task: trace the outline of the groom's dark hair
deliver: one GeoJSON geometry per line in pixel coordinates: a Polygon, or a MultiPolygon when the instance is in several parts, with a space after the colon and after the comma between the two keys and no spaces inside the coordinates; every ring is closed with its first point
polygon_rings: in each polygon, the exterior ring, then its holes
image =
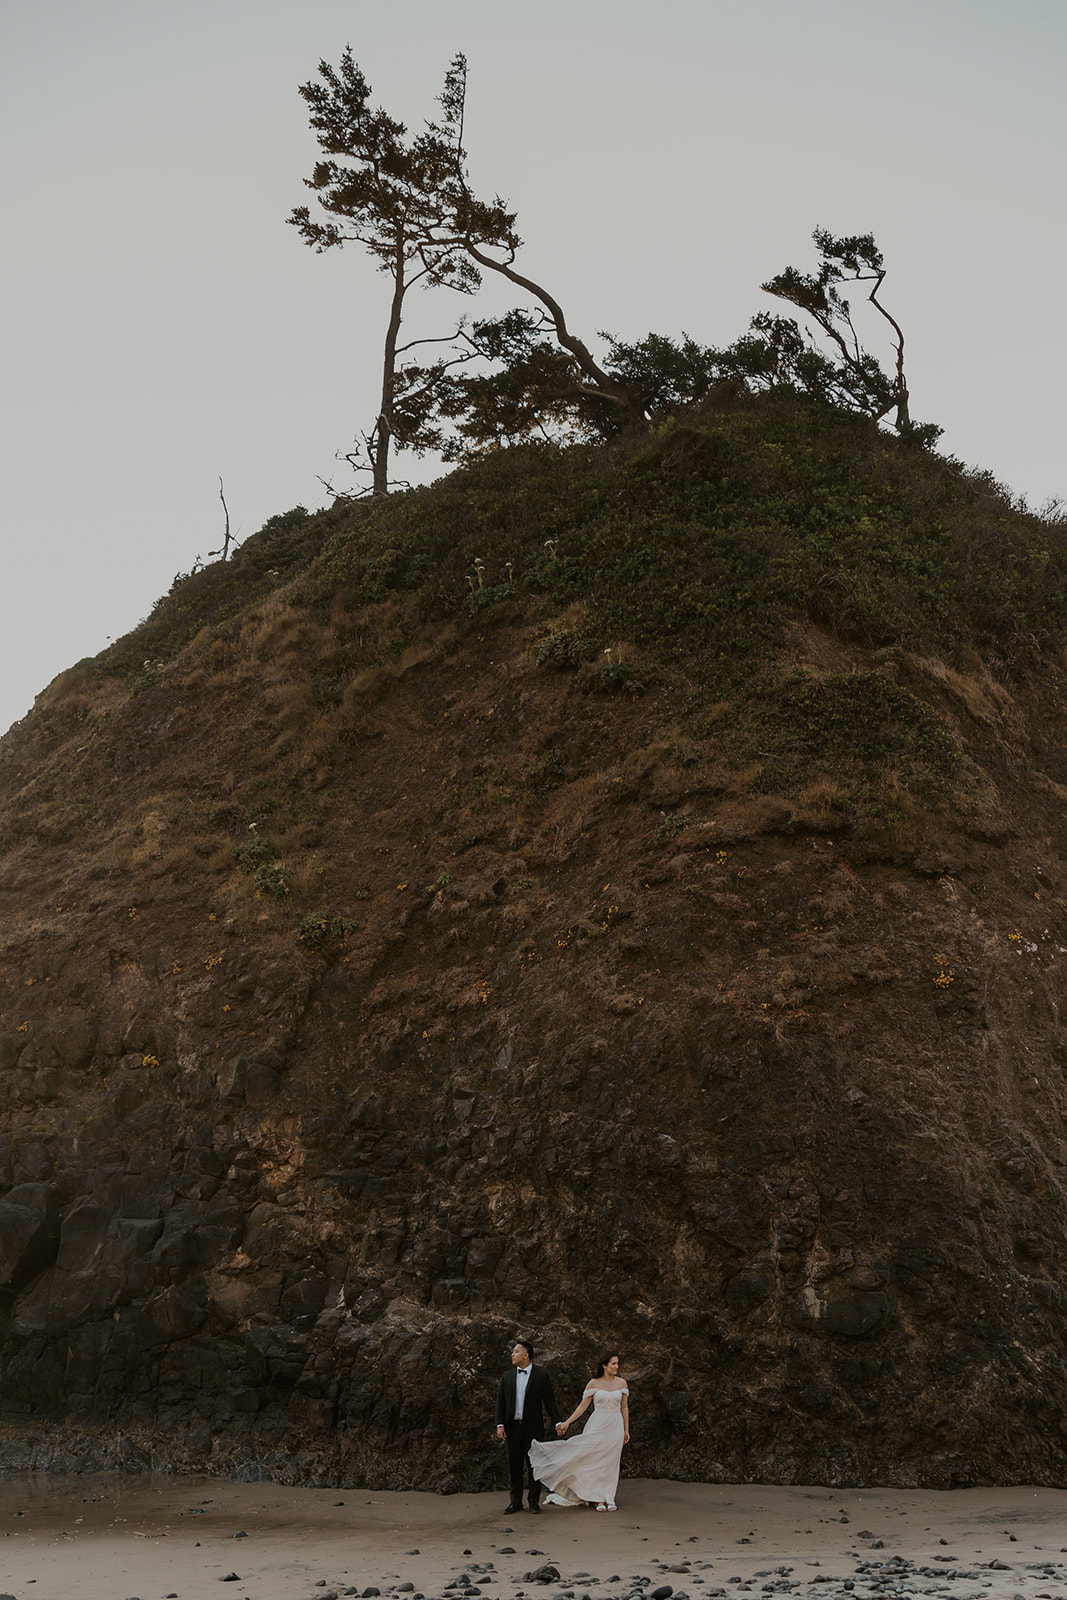
{"type": "Polygon", "coordinates": [[[534,1348],[527,1338],[516,1338],[515,1343],[524,1347],[528,1354],[531,1364],[534,1359],[534,1348]]]}

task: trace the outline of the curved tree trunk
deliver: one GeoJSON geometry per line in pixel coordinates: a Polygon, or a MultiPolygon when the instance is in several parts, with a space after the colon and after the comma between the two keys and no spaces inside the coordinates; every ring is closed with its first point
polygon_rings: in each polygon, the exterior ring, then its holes
{"type": "Polygon", "coordinates": [[[894,317],[878,302],[877,295],[885,276],[884,270],[878,277],[874,287],[868,297],[869,301],[890,324],[896,334],[896,369],[894,381],[894,402],[896,406],[896,415],[894,425],[899,433],[906,432],[911,426],[909,407],[909,393],[905,376],[904,359],[904,337],[902,329],[894,317]]]}
{"type": "Polygon", "coordinates": [[[544,288],[516,271],[510,264],[498,261],[486,255],[467,238],[464,248],[480,266],[503,276],[535,297],[546,307],[553,322],[558,343],[571,355],[588,384],[580,392],[600,398],[617,408],[623,427],[643,425],[647,419],[646,407],[641,397],[621,384],[600,367],[583,341],[569,331],[561,305],[544,288]]]}
{"type": "Polygon", "coordinates": [[[402,320],[402,309],[406,286],[404,242],[402,236],[397,242],[393,270],[394,290],[384,346],[381,403],[378,417],[368,445],[373,471],[373,495],[387,495],[389,488],[389,458],[391,441],[397,343],[402,320]]]}

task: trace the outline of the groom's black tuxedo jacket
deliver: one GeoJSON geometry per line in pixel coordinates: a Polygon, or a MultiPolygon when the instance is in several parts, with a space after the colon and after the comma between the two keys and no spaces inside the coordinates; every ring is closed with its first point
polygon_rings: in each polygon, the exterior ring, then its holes
{"type": "MultiPolygon", "coordinates": [[[[554,1426],[561,1421],[550,1377],[545,1369],[532,1365],[527,1383],[522,1420],[518,1425],[523,1435],[531,1439],[554,1437],[554,1426]],[[553,1426],[553,1432],[549,1434],[544,1421],[545,1410],[553,1426]]],[[[496,1405],[496,1423],[511,1433],[515,1428],[516,1367],[512,1366],[501,1378],[498,1387],[496,1405]]]]}

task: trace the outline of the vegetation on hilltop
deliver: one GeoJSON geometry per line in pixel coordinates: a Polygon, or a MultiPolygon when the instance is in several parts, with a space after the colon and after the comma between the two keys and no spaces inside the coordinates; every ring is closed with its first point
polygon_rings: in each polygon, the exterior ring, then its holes
{"type": "Polygon", "coordinates": [[[989,481],[887,438],[863,420],[794,400],[731,394],[640,438],[559,452],[534,445],[465,469],[433,487],[340,521],[325,542],[309,595],[341,589],[363,604],[396,592],[414,595],[422,617],[478,610],[519,593],[542,595],[557,607],[582,600],[601,648],[623,640],[647,646],[666,658],[701,654],[711,670],[744,670],[789,617],[807,617],[870,649],[894,643],[956,655],[972,651],[1015,665],[1045,642],[1062,640],[1067,619],[1067,544],[1059,530],[1013,508],[989,481]]]}
{"type": "Polygon", "coordinates": [[[944,656],[961,666],[982,659],[999,672],[1015,673],[1067,640],[1067,539],[1062,525],[1021,509],[989,478],[882,434],[873,423],[813,402],[728,389],[645,435],[563,449],[529,444],[465,466],[427,488],[308,514],[299,508],[271,521],[227,562],[178,578],[144,623],[95,659],[94,672],[137,680],[151,663],[164,664],[204,627],[223,628],[246,606],[288,584],[291,598],[322,612],[337,593],[354,606],[406,597],[397,649],[423,624],[481,613],[502,602],[532,603],[534,620],[578,603],[584,608],[583,649],[589,654],[630,642],[665,662],[684,660],[698,681],[746,679],[790,619],[809,619],[868,650],[894,645],[944,656]]]}

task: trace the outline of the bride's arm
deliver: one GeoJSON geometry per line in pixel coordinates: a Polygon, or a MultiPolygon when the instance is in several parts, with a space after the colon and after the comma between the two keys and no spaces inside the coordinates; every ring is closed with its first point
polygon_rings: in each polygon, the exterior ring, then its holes
{"type": "Polygon", "coordinates": [[[561,1434],[566,1432],[571,1423],[575,1421],[587,1410],[593,1399],[593,1394],[591,1393],[585,1395],[581,1402],[567,1419],[557,1426],[557,1432],[561,1434]]]}
{"type": "Polygon", "coordinates": [[[628,1399],[627,1393],[624,1392],[621,1397],[620,1407],[622,1418],[624,1425],[624,1444],[629,1442],[630,1434],[629,1430],[628,1399]]]}

